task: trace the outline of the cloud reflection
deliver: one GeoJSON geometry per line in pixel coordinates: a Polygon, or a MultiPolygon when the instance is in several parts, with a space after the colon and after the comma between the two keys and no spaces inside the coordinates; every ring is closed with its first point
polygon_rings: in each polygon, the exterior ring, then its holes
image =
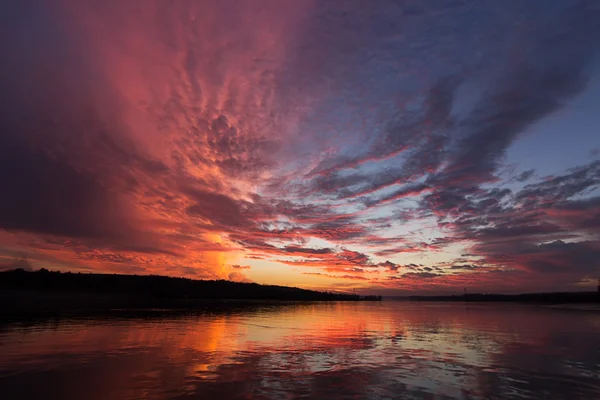
{"type": "Polygon", "coordinates": [[[600,393],[600,387],[595,377],[600,371],[595,355],[600,350],[594,336],[600,323],[596,314],[509,305],[504,306],[417,304],[388,302],[383,304],[313,304],[266,307],[251,311],[162,319],[125,319],[109,325],[101,321],[60,321],[55,324],[12,327],[1,332],[0,389],[9,396],[25,392],[34,397],[43,389],[45,398],[52,400],[68,393],[74,397],[103,398],[110,393],[119,398],[177,398],[188,399],[209,397],[238,398],[277,398],[290,395],[309,398],[383,397],[404,398],[439,396],[450,398],[498,398],[517,394],[525,398],[538,398],[541,392],[567,398],[593,398],[600,393]],[[90,393],[83,382],[90,382],[96,389],[90,393]]]}

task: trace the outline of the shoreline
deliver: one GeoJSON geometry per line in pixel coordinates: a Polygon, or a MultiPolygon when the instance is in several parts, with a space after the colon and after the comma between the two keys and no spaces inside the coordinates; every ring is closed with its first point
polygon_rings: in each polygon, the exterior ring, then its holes
{"type": "Polygon", "coordinates": [[[320,303],[353,302],[362,302],[370,300],[342,300],[338,299],[324,300],[283,299],[221,298],[164,298],[114,293],[86,292],[53,292],[29,290],[0,290],[0,317],[13,319],[64,316],[93,316],[97,315],[139,313],[144,314],[169,313],[204,313],[255,309],[294,305],[306,305],[320,303]]]}
{"type": "Polygon", "coordinates": [[[0,314],[8,312],[12,313],[54,310],[125,308],[183,308],[190,309],[208,304],[256,301],[262,300],[271,302],[292,301],[380,301],[382,296],[368,296],[351,293],[339,293],[310,290],[293,287],[229,281],[225,280],[197,280],[186,278],[155,275],[136,275],[62,272],[43,269],[34,272],[18,269],[0,272],[0,314]]]}
{"type": "Polygon", "coordinates": [[[512,295],[498,294],[473,294],[442,296],[407,296],[401,300],[428,302],[434,301],[439,302],[472,302],[505,303],[542,304],[550,305],[569,304],[600,304],[600,292],[587,291],[585,292],[560,292],[538,293],[528,293],[512,295]]]}

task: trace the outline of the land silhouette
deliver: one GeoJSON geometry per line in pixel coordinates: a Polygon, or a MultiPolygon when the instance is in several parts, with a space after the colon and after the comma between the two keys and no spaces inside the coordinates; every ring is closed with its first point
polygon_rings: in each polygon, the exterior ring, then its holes
{"type": "Polygon", "coordinates": [[[506,302],[529,303],[554,304],[587,303],[600,303],[600,292],[588,291],[580,292],[556,292],[534,293],[527,293],[511,295],[505,294],[488,294],[476,293],[459,295],[439,296],[409,296],[404,298],[405,300],[422,301],[462,302],[460,301],[473,302],[506,302]]]}
{"type": "MultiPolygon", "coordinates": [[[[383,296],[324,292],[292,287],[235,282],[223,280],[197,280],[186,278],[155,275],[140,275],[79,273],[52,271],[43,268],[37,271],[16,269],[0,272],[0,316],[31,316],[60,314],[64,312],[75,312],[84,314],[116,310],[148,310],[152,309],[173,310],[201,310],[228,307],[240,307],[259,302],[362,301],[381,301],[383,296]]],[[[390,297],[397,300],[450,302],[500,302],[558,304],[600,303],[600,291],[582,292],[527,293],[514,295],[473,293],[460,295],[390,297]]]]}
{"type": "Polygon", "coordinates": [[[325,292],[282,286],[235,282],[223,280],[197,280],[185,278],[154,275],[133,275],[60,272],[43,269],[34,272],[21,269],[0,272],[0,314],[45,314],[66,311],[91,312],[112,309],[148,309],[152,308],[169,309],[189,309],[250,301],[380,301],[382,296],[363,296],[355,294],[325,292]]]}

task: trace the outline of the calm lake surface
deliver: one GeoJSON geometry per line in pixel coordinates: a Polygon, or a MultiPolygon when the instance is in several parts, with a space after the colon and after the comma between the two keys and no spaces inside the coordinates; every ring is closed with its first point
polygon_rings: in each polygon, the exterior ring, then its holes
{"type": "Polygon", "coordinates": [[[591,399],[600,398],[600,313],[551,309],[539,306],[420,303],[385,301],[381,303],[317,303],[297,305],[255,307],[245,310],[196,315],[174,315],[48,320],[28,323],[20,322],[0,325],[0,398],[7,399],[289,399],[298,398],[321,399],[501,399],[512,398],[591,399]]]}

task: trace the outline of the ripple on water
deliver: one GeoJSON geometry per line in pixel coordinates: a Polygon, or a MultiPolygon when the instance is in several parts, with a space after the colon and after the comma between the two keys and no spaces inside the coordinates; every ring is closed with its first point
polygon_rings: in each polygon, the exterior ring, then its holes
{"type": "Polygon", "coordinates": [[[382,304],[326,304],[296,305],[224,314],[164,316],[153,318],[135,318],[68,320],[0,326],[0,391],[3,399],[42,398],[47,399],[187,399],[202,398],[229,399],[354,398],[363,399],[434,398],[445,399],[558,398],[581,399],[600,398],[600,343],[598,339],[600,314],[497,305],[441,305],[386,302],[382,304]]]}

